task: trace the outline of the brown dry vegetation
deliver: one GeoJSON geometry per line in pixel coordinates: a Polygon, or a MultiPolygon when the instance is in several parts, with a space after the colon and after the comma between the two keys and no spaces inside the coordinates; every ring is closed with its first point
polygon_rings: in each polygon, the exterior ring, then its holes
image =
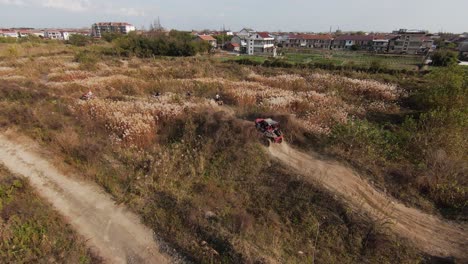
{"type": "Polygon", "coordinates": [[[430,148],[420,145],[432,119],[421,129],[417,120],[408,120],[404,129],[400,129],[406,112],[415,113],[400,106],[414,104],[409,88],[418,88],[427,81],[425,77],[376,75],[349,72],[333,75],[319,71],[252,67],[215,62],[205,58],[184,58],[130,59],[123,61],[90,53],[77,52],[76,56],[56,55],[46,57],[6,58],[0,62],[0,128],[15,127],[38,140],[102,186],[118,200],[127,204],[143,217],[144,221],[187,258],[199,262],[234,263],[342,263],[408,263],[421,262],[424,256],[406,241],[402,241],[389,232],[385,223],[372,222],[364,215],[351,211],[334,196],[315,185],[301,181],[299,177],[268,157],[258,142],[256,133],[249,122],[240,120],[271,114],[282,121],[288,140],[304,148],[313,148],[333,157],[346,160],[362,171],[378,186],[405,202],[434,213],[449,208],[447,216],[466,220],[466,148],[466,141],[462,135],[467,129],[451,122],[459,142],[444,142],[434,132],[431,142],[441,144],[430,148]],[[76,99],[90,88],[99,99],[82,102],[76,99]],[[221,109],[210,101],[218,91],[228,107],[221,109]],[[409,158],[414,152],[407,153],[414,145],[428,151],[425,156],[409,158]],[[150,97],[156,91],[164,94],[158,98],[150,97]],[[396,130],[406,132],[401,135],[396,130]]]}
{"type": "Polygon", "coordinates": [[[85,241],[77,235],[58,213],[53,210],[50,205],[41,200],[28,184],[27,180],[15,176],[10,173],[0,165],[0,263],[98,263],[101,261],[93,255],[85,245],[85,241]]]}

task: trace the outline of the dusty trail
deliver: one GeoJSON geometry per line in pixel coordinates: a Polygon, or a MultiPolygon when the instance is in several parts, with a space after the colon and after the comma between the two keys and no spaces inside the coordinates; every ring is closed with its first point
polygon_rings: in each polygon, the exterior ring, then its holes
{"type": "Polygon", "coordinates": [[[29,178],[31,184],[41,196],[49,201],[57,211],[64,215],[78,233],[85,237],[93,249],[108,263],[169,263],[172,259],[159,251],[159,245],[155,242],[152,231],[141,223],[138,217],[121,206],[115,204],[110,197],[101,190],[97,185],[67,177],[56,169],[29,146],[15,142],[0,134],[0,161],[12,172],[29,178]]]}
{"type": "Polygon", "coordinates": [[[341,196],[353,209],[366,212],[374,219],[380,221],[389,221],[391,229],[402,237],[407,238],[423,251],[435,256],[452,257],[459,259],[468,260],[468,226],[449,222],[416,209],[407,207],[374,188],[351,169],[337,162],[321,160],[317,154],[307,154],[294,149],[284,143],[280,145],[274,144],[269,148],[270,154],[303,175],[308,179],[322,183],[328,190],[341,196]]]}

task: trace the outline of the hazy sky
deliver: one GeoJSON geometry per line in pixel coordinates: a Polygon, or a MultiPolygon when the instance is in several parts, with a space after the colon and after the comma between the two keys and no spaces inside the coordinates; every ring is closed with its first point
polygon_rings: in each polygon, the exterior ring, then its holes
{"type": "Polygon", "coordinates": [[[388,31],[399,28],[418,29],[426,29],[434,32],[443,31],[461,32],[468,31],[468,0],[389,0],[385,1],[367,0],[237,0],[233,1],[207,0],[111,0],[0,0],[0,27],[89,27],[92,23],[102,21],[122,21],[129,22],[140,28],[148,25],[159,16],[164,27],[187,30],[194,29],[220,29],[223,25],[234,30],[239,30],[244,27],[251,27],[258,30],[277,31],[328,31],[331,25],[335,31],[338,27],[343,30],[388,31]]]}

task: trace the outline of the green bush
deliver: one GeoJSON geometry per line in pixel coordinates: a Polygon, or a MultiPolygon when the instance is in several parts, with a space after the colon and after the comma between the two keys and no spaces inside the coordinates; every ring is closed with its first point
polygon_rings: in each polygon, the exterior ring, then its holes
{"type": "Polygon", "coordinates": [[[81,64],[80,67],[84,69],[93,69],[95,68],[97,63],[99,60],[99,58],[97,54],[93,52],[89,51],[79,51],[75,56],[74,60],[75,62],[79,62],[81,64]]]}
{"type": "Polygon", "coordinates": [[[16,43],[17,41],[17,39],[16,38],[8,37],[0,37],[0,43],[16,43]]]}
{"type": "Polygon", "coordinates": [[[70,36],[68,41],[66,42],[74,46],[85,46],[92,41],[90,37],[78,34],[74,34],[70,36]]]}
{"type": "Polygon", "coordinates": [[[210,44],[205,42],[195,42],[190,33],[177,31],[172,31],[167,35],[143,36],[134,34],[130,34],[118,37],[112,40],[115,49],[121,56],[136,56],[145,58],[153,56],[193,56],[199,53],[208,53],[211,49],[210,44]]]}
{"type": "Polygon", "coordinates": [[[444,67],[451,66],[457,64],[458,58],[458,54],[455,52],[448,50],[440,50],[433,53],[432,58],[432,65],[435,66],[439,66],[444,67]]]}

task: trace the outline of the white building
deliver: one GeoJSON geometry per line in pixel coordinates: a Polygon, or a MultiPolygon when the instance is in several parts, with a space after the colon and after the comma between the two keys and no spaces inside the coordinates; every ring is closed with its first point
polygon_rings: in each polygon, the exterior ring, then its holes
{"type": "Polygon", "coordinates": [[[22,38],[30,36],[35,36],[40,38],[44,38],[45,36],[45,32],[42,30],[27,29],[25,30],[19,30],[18,33],[19,37],[22,38]]]}
{"type": "Polygon", "coordinates": [[[122,22],[99,22],[101,23],[96,23],[92,25],[91,31],[91,35],[92,37],[101,38],[103,33],[114,33],[127,34],[131,32],[136,30],[136,28],[132,25],[128,23],[122,22]]]}
{"type": "Polygon", "coordinates": [[[7,37],[18,38],[19,36],[17,31],[6,29],[0,29],[0,37],[7,37]]]}
{"type": "Polygon", "coordinates": [[[244,28],[235,35],[239,37],[244,40],[250,37],[251,36],[256,33],[256,31],[250,28],[244,28]]]}
{"type": "Polygon", "coordinates": [[[62,40],[64,39],[62,34],[63,33],[57,30],[46,30],[44,33],[44,38],[56,40],[62,40]]]}
{"type": "Polygon", "coordinates": [[[275,49],[274,39],[269,33],[265,32],[260,32],[252,35],[248,38],[247,39],[247,54],[251,55],[258,54],[269,53],[273,53],[275,49]]]}

